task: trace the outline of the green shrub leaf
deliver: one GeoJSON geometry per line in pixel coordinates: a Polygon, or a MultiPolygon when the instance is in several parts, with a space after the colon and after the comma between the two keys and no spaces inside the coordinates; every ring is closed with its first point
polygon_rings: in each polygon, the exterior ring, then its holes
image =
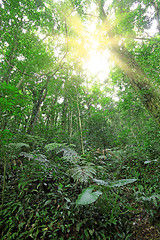
{"type": "Polygon", "coordinates": [[[89,187],[85,189],[84,189],[80,195],[79,194],[77,201],[76,199],[76,204],[83,205],[90,204],[96,201],[98,198],[102,193],[103,192],[99,191],[92,192],[94,188],[95,187],[89,187]]]}
{"type": "Polygon", "coordinates": [[[114,181],[109,184],[109,187],[120,187],[134,182],[138,180],[136,179],[121,179],[123,180],[114,181]]]}
{"type": "Polygon", "coordinates": [[[132,183],[138,180],[136,179],[122,179],[117,181],[109,182],[111,183],[107,182],[103,181],[104,180],[93,179],[93,181],[97,183],[99,185],[101,185],[109,187],[120,187],[126,185],[130,183],[132,183]]]}

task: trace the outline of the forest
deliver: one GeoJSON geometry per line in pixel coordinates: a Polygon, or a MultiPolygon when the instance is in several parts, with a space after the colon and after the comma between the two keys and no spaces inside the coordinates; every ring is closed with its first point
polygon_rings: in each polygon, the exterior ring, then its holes
{"type": "Polygon", "coordinates": [[[7,240],[139,240],[160,240],[160,235],[160,94],[160,2],[156,0],[6,0],[0,0],[0,240],[7,240]]]}

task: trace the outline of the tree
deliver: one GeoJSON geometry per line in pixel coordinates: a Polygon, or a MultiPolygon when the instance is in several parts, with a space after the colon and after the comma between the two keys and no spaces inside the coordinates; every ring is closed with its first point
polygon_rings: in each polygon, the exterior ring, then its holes
{"type": "MultiPolygon", "coordinates": [[[[24,95],[32,95],[33,106],[28,116],[26,116],[26,128],[28,133],[31,133],[39,112],[40,108],[44,101],[47,95],[49,83],[53,81],[56,73],[62,66],[63,58],[67,54],[63,54],[62,60],[59,63],[58,57],[55,57],[55,50],[58,45],[56,38],[53,40],[53,32],[57,36],[65,25],[64,20],[60,12],[59,12],[54,16],[53,10],[58,9],[60,5],[56,4],[52,4],[52,8],[48,8],[43,1],[34,1],[30,2],[22,1],[4,1],[0,4],[2,5],[1,20],[1,45],[0,49],[1,53],[1,74],[0,78],[2,82],[10,83],[22,91],[24,95]],[[44,38],[48,38],[48,41],[44,42],[44,38]],[[59,28],[59,32],[53,30],[59,28]],[[39,38],[41,33],[43,40],[39,38]],[[53,48],[53,41],[55,45],[53,48]]],[[[59,54],[61,54],[61,49],[64,44],[61,44],[59,50],[59,54]]],[[[64,27],[63,32],[65,32],[64,27]]]]}
{"type": "MultiPolygon", "coordinates": [[[[119,46],[119,42],[122,37],[116,36],[114,32],[110,27],[108,32],[103,31],[104,37],[105,39],[107,34],[108,38],[107,42],[111,43],[110,44],[110,50],[112,54],[112,58],[115,62],[118,67],[125,73],[128,78],[129,81],[135,91],[139,96],[142,102],[145,107],[154,118],[158,125],[160,125],[160,98],[159,93],[152,83],[148,78],[146,74],[141,67],[137,62],[135,58],[127,49],[123,44],[123,46],[119,46]]],[[[104,29],[108,27],[110,22],[108,19],[104,9],[104,1],[99,1],[99,7],[100,17],[103,22],[103,25],[104,29]]],[[[125,17],[127,13],[122,4],[121,6],[120,11],[123,16],[124,13],[124,17],[125,17]]]]}

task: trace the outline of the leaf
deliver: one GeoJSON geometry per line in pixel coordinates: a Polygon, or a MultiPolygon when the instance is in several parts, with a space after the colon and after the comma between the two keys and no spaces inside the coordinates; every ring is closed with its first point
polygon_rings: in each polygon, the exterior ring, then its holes
{"type": "Polygon", "coordinates": [[[47,200],[44,205],[43,207],[44,207],[49,204],[50,204],[52,200],[47,200]]]}
{"type": "Polygon", "coordinates": [[[64,145],[66,144],[55,143],[57,142],[54,143],[51,143],[44,146],[44,147],[46,151],[47,152],[51,151],[55,151],[64,145]]]}
{"type": "Polygon", "coordinates": [[[151,201],[157,198],[159,201],[160,199],[160,195],[158,194],[154,194],[148,197],[143,196],[138,199],[141,199],[145,201],[151,201]]]}
{"type": "Polygon", "coordinates": [[[20,149],[24,147],[27,149],[30,147],[29,144],[23,143],[10,143],[6,146],[18,149],[20,149]]]}
{"type": "Polygon", "coordinates": [[[65,199],[68,203],[72,201],[68,198],[66,196],[64,199],[65,199]]]}
{"type": "Polygon", "coordinates": [[[89,232],[92,237],[94,233],[94,229],[88,229],[89,232]]]}
{"type": "Polygon", "coordinates": [[[153,160],[148,160],[143,163],[146,164],[158,161],[157,159],[153,160]]]}
{"type": "Polygon", "coordinates": [[[93,175],[97,174],[96,173],[96,169],[92,165],[88,163],[88,164],[82,166],[78,165],[75,166],[68,171],[72,174],[72,177],[75,181],[86,182],[91,178],[93,178],[93,175]]]}
{"type": "Polygon", "coordinates": [[[80,229],[83,224],[83,222],[78,222],[76,226],[76,230],[78,233],[80,229]]]}
{"type": "Polygon", "coordinates": [[[97,183],[99,185],[110,187],[118,187],[126,185],[130,183],[132,183],[136,181],[138,179],[122,179],[117,181],[109,182],[111,183],[107,182],[103,181],[104,180],[93,179],[93,181],[97,183]]]}
{"type": "Polygon", "coordinates": [[[77,157],[78,156],[77,152],[73,149],[69,147],[63,147],[59,150],[60,151],[56,153],[63,152],[63,157],[67,157],[65,158],[69,157],[67,158],[77,157]]]}
{"type": "Polygon", "coordinates": [[[99,185],[108,186],[109,186],[109,183],[104,181],[104,180],[93,179],[93,181],[99,185]]]}
{"type": "Polygon", "coordinates": [[[76,199],[76,204],[83,205],[90,204],[96,201],[98,198],[102,193],[101,191],[92,192],[94,188],[95,187],[89,187],[85,189],[84,189],[80,195],[79,194],[77,201],[76,199]]]}
{"type": "Polygon", "coordinates": [[[26,225],[26,222],[20,222],[18,226],[19,230],[20,229],[25,225],[26,225]]]}
{"type": "Polygon", "coordinates": [[[85,228],[84,233],[87,239],[89,239],[89,235],[87,229],[86,230],[85,228]]]}
{"type": "Polygon", "coordinates": [[[109,187],[118,187],[126,185],[134,182],[138,180],[136,179],[121,179],[123,180],[114,181],[109,184],[109,187]]]}

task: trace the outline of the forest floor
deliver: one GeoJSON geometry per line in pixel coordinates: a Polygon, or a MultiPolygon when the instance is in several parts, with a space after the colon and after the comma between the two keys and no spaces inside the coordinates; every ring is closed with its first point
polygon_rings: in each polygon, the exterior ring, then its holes
{"type": "Polygon", "coordinates": [[[148,216],[144,216],[144,211],[142,211],[142,213],[137,216],[134,220],[133,234],[132,236],[134,240],[160,240],[160,227],[159,227],[156,225],[151,224],[149,219],[148,216]]]}

